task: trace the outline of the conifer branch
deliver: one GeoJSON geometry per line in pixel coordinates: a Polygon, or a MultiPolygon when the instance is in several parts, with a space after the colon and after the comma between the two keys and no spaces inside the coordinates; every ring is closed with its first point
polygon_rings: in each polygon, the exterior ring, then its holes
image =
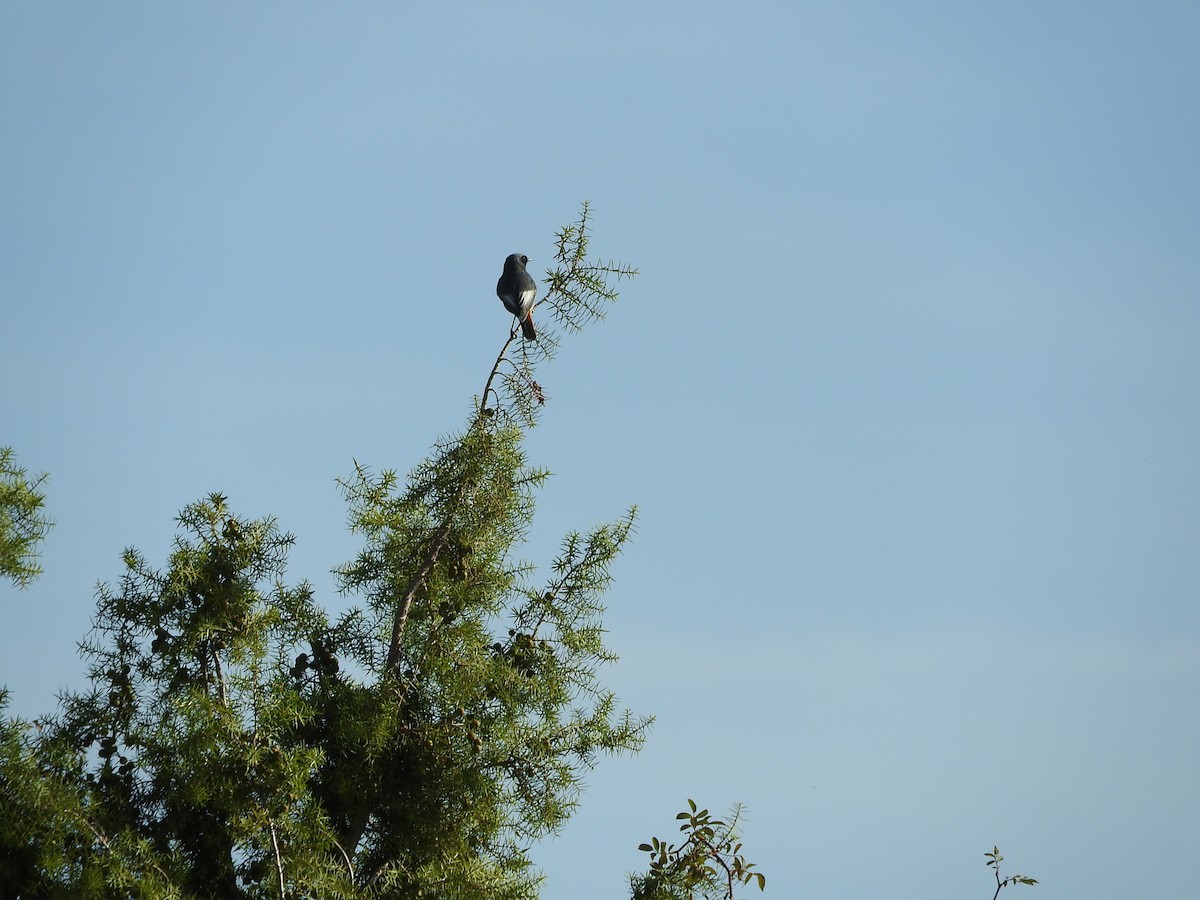
{"type": "Polygon", "coordinates": [[[452,520],[448,518],[439,530],[426,553],[421,566],[410,580],[401,602],[400,607],[394,620],[387,658],[384,671],[393,671],[399,662],[402,641],[408,618],[417,593],[436,563],[438,556],[445,545],[453,526],[452,520]]]}
{"type": "MultiPolygon", "coordinates": [[[[428,549],[418,570],[410,580],[402,597],[393,625],[384,671],[393,671],[399,662],[403,636],[412,607],[418,592],[436,563],[439,555],[444,547],[452,529],[452,520],[448,517],[435,536],[428,549]]],[[[477,421],[491,413],[487,405],[488,395],[495,393],[492,385],[505,359],[508,350],[518,334],[518,328],[514,325],[507,340],[502,347],[488,375],[480,400],[477,421]]],[[[460,489],[457,499],[466,491],[465,482],[460,489]]],[[[496,399],[499,405],[499,395],[496,399]]]]}
{"type": "MultiPolygon", "coordinates": [[[[635,267],[611,260],[604,262],[588,257],[590,234],[590,204],[584,201],[577,222],[559,229],[555,238],[554,265],[545,271],[546,293],[538,302],[538,308],[548,310],[561,328],[569,332],[578,332],[590,322],[604,318],[608,307],[619,298],[616,283],[623,279],[635,277],[639,272],[635,267]]],[[[545,401],[545,393],[532,375],[535,362],[554,357],[559,346],[555,330],[542,318],[537,341],[520,342],[520,356],[510,359],[514,371],[501,377],[505,387],[498,391],[491,387],[518,332],[514,326],[489,376],[479,403],[479,414],[487,417],[497,412],[527,428],[535,424],[537,410],[545,401]],[[495,399],[495,407],[488,407],[489,394],[495,399]]]]}

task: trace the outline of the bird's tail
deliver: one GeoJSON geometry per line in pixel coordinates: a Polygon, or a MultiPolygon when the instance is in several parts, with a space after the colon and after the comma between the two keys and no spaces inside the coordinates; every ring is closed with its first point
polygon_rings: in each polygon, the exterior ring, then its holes
{"type": "Polygon", "coordinates": [[[531,313],[520,323],[525,340],[535,340],[537,336],[533,322],[531,313]]]}

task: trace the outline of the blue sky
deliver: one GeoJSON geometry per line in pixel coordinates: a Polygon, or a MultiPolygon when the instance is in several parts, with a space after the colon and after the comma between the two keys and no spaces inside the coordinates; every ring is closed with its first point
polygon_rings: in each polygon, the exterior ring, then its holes
{"type": "Polygon", "coordinates": [[[57,689],[82,683],[74,642],[88,630],[96,582],[117,579],[124,546],[164,560],[181,506],[219,489],[243,516],[273,515],[299,539],[289,567],[339,609],[329,570],[356,551],[333,479],[360,463],[405,471],[462,421],[510,324],[492,290],[504,256],[517,249],[548,265],[554,231],[592,201],[595,252],[639,267],[608,320],[565,342],[539,377],[551,399],[527,450],[553,473],[526,556],[546,563],[562,534],[641,506],[640,525],[609,598],[610,646],[623,657],[606,678],[630,707],[659,717],[643,754],[601,763],[568,830],[536,849],[550,899],[621,895],[640,840],[668,834],[688,796],[717,809],[745,801],[747,853],[768,874],[768,897],[989,897],[983,852],[998,843],[1012,867],[1043,883],[1011,890],[1045,899],[1190,895],[1200,826],[1200,364],[1200,8],[1192,3],[661,3],[629,4],[5,4],[0,10],[0,380],[0,442],[51,479],[46,575],[26,592],[1,584],[0,675],[23,716],[51,709],[57,689]]]}

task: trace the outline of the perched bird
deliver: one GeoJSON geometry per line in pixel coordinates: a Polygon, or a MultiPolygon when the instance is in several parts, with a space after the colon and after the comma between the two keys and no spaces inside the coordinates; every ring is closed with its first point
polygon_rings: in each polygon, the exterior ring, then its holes
{"type": "Polygon", "coordinates": [[[517,318],[521,326],[525,340],[535,340],[537,335],[531,316],[535,301],[537,285],[534,279],[527,273],[526,268],[529,258],[523,254],[513,253],[506,258],[502,274],[497,283],[496,292],[507,310],[517,318]]]}

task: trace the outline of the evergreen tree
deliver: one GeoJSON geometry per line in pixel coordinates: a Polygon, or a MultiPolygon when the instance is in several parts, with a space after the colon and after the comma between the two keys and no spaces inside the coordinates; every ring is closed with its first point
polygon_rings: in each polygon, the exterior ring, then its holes
{"type": "MultiPolygon", "coordinates": [[[[532,898],[540,882],[527,848],[564,824],[575,806],[581,779],[599,755],[638,750],[651,720],[621,710],[597,677],[600,666],[615,659],[602,643],[601,598],[610,582],[610,566],[633,532],[635,512],[566,539],[543,577],[518,557],[546,471],[529,466],[521,442],[545,403],[534,369],[557,350],[558,337],[603,316],[632,267],[588,260],[588,207],[576,223],[561,230],[542,308],[553,313],[536,342],[518,341],[515,325],[459,433],[441,441],[402,485],[395,474],[358,467],[341,485],[363,550],[336,571],[342,586],[359,604],[332,620],[304,582],[288,584],[285,559],[293,539],[271,519],[245,520],[217,493],[183,509],[174,548],[161,570],[130,549],[119,582],[101,587],[94,630],[84,644],[90,689],[65,695],[57,716],[35,724],[6,719],[0,727],[0,885],[18,897],[360,898],[532,898]]],[[[656,860],[654,877],[634,882],[639,895],[724,884],[703,876],[705,851],[656,860]],[[685,864],[690,882],[670,875],[685,864]]]]}
{"type": "Polygon", "coordinates": [[[0,575],[24,588],[41,573],[41,568],[37,563],[38,547],[45,538],[53,522],[43,512],[45,496],[42,490],[46,474],[30,479],[25,469],[17,465],[12,448],[0,447],[0,575]]]}

